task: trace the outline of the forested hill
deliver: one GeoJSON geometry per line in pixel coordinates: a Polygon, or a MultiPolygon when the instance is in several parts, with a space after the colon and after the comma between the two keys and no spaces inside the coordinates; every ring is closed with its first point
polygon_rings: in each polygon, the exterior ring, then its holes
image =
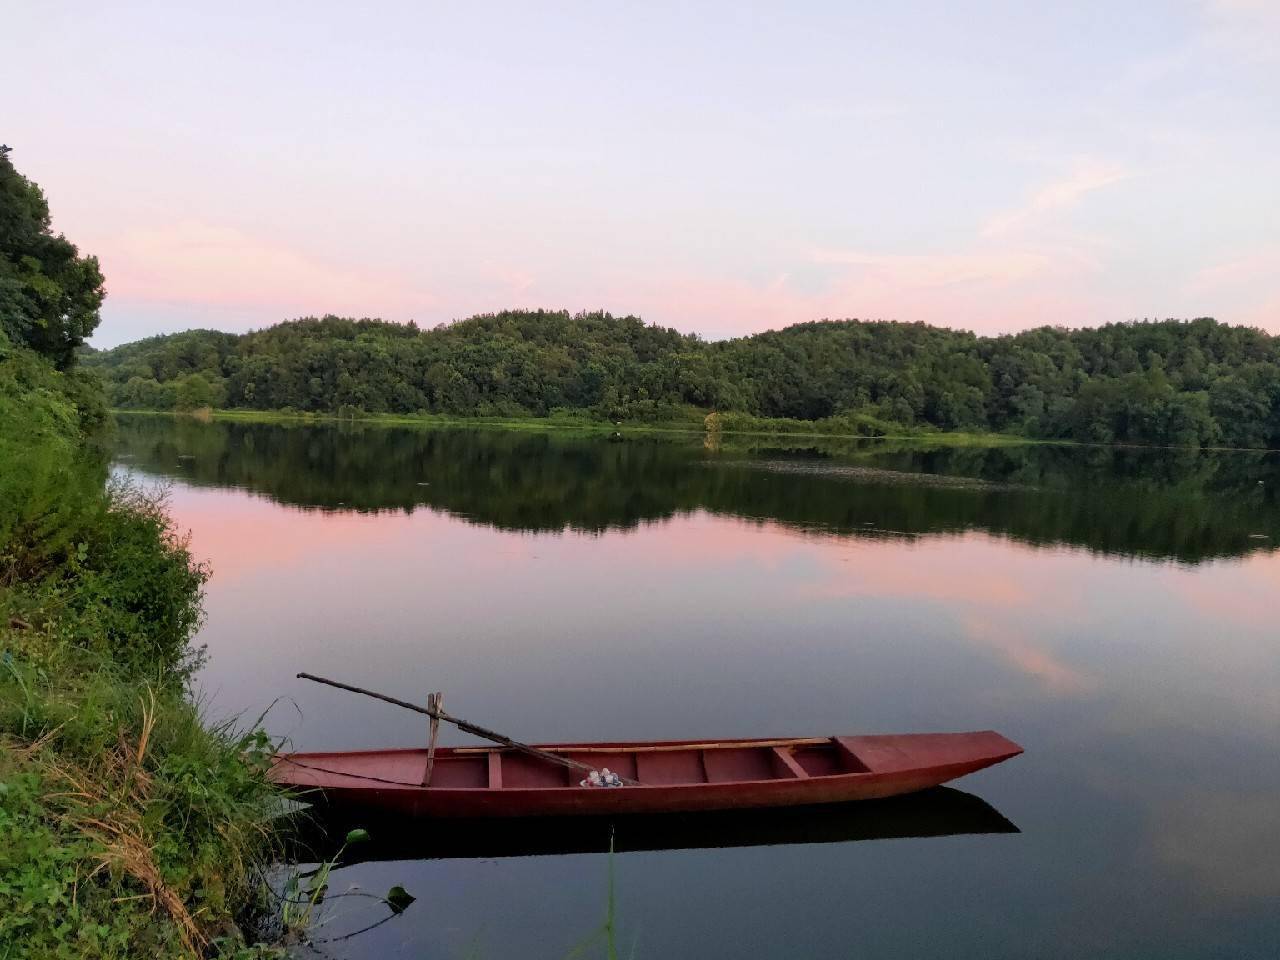
{"type": "Polygon", "coordinates": [[[372,320],[302,319],[241,335],[195,330],[88,353],[84,361],[108,377],[112,405],[125,408],[168,409],[206,406],[327,412],[421,412],[497,416],[539,416],[567,408],[629,421],[659,419],[682,407],[807,420],[847,416],[908,426],[1011,432],[1046,438],[1187,445],[1280,446],[1280,337],[1207,319],[1116,324],[1083,329],[1044,328],[993,338],[918,323],[821,321],[723,342],[708,342],[629,317],[544,311],[515,311],[481,316],[430,330],[372,320]]]}

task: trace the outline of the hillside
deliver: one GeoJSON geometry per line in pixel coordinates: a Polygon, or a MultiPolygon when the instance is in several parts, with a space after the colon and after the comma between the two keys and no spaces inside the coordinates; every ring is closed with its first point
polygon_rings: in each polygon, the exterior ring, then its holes
{"type": "Polygon", "coordinates": [[[114,407],[166,410],[206,406],[341,413],[351,411],[500,416],[541,416],[565,409],[630,420],[657,419],[682,406],[763,417],[815,420],[854,412],[906,427],[1012,432],[1040,438],[1184,445],[1280,446],[1280,337],[1207,319],[1126,323],[1083,329],[1042,328],[996,338],[922,324],[849,320],[806,323],[753,336],[711,343],[630,317],[546,311],[513,311],[481,316],[429,330],[378,321],[330,317],[292,321],[242,335],[195,330],[86,353],[85,365],[103,372],[114,407]]]}

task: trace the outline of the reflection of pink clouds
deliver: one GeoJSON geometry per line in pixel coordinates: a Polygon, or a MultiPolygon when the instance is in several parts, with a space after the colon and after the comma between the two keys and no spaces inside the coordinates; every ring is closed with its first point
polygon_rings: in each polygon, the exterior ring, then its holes
{"type": "Polygon", "coordinates": [[[926,544],[918,540],[906,543],[895,553],[854,553],[841,558],[849,567],[833,569],[829,578],[805,585],[803,592],[809,597],[829,599],[857,596],[909,596],[941,601],[959,601],[993,605],[1018,606],[1032,602],[1032,596],[1006,572],[994,572],[965,565],[973,552],[972,545],[962,541],[930,539],[926,544]]]}
{"type": "Polygon", "coordinates": [[[626,561],[644,566],[691,567],[749,559],[758,564],[773,565],[786,557],[776,539],[760,536],[761,528],[748,522],[724,521],[700,513],[687,517],[680,525],[644,524],[632,531],[612,531],[605,537],[579,532],[512,533],[458,519],[424,505],[409,515],[397,510],[369,514],[291,507],[237,491],[177,487],[173,496],[173,509],[179,528],[190,530],[195,557],[212,565],[219,588],[232,580],[279,568],[303,566],[325,555],[343,554],[356,563],[363,554],[412,567],[455,553],[465,554],[467,570],[478,577],[509,569],[513,561],[588,550],[602,561],[626,561]]]}
{"type": "MultiPolygon", "coordinates": [[[[1045,610],[1048,585],[1038,565],[1023,564],[1007,543],[978,535],[927,541],[861,540],[835,554],[830,538],[776,523],[722,518],[698,511],[676,523],[654,523],[604,537],[576,532],[515,535],[469,524],[425,507],[408,516],[402,513],[361,514],[290,509],[235,492],[182,488],[173,505],[180,525],[191,529],[194,552],[212,564],[217,590],[234,589],[235,583],[285,568],[318,567],[335,557],[354,567],[366,562],[422,571],[424,577],[448,577],[438,566],[464,558],[468,578],[497,583],[531,559],[545,559],[557,567],[576,570],[587,556],[595,570],[624,569],[635,583],[681,571],[693,582],[707,572],[721,577],[739,566],[768,571],[789,594],[805,601],[897,597],[910,604],[926,601],[957,606],[964,612],[958,627],[971,643],[990,651],[1055,694],[1077,693],[1090,686],[1085,676],[1030,639],[1016,621],[1030,610],[1045,610]]],[[[1071,591],[1056,590],[1066,612],[1071,591]]]]}
{"type": "Polygon", "coordinates": [[[481,590],[501,584],[503,591],[581,589],[602,616],[646,583],[681,583],[681,603],[732,604],[739,591],[765,580],[770,594],[753,601],[783,610],[818,605],[839,611],[841,605],[883,600],[905,612],[923,604],[950,617],[955,637],[977,653],[993,656],[1052,696],[1092,695],[1118,671],[1144,674],[1152,681],[1151,716],[1169,708],[1190,712],[1192,690],[1177,690],[1182,666],[1196,663],[1199,680],[1218,674],[1217,661],[1265,667],[1264,631],[1271,620],[1269,598],[1280,567],[1280,556],[1266,556],[1196,568],[1138,564],[1124,583],[1145,603],[1171,603],[1187,610],[1186,622],[1238,626],[1214,644],[1180,643],[1151,665],[1136,658],[1115,593],[1114,567],[1081,550],[1033,548],[978,533],[911,539],[834,537],[777,523],[723,517],[700,511],[603,535],[580,532],[524,533],[496,530],[423,507],[409,515],[399,511],[369,515],[288,509],[240,492],[178,488],[173,505],[180,525],[192,529],[194,553],[214,565],[214,590],[227,599],[247,581],[269,582],[271,575],[289,568],[323,590],[336,583],[356,589],[376,570],[383,589],[481,590]],[[1110,668],[1098,670],[1094,643],[1109,644],[1110,668]]]}
{"type": "Polygon", "coordinates": [[[899,596],[907,600],[943,603],[958,609],[960,629],[972,644],[991,651],[1020,672],[1041,681],[1046,690],[1057,695],[1075,695],[1097,686],[1094,678],[1067,663],[1032,635],[1047,614],[1061,622],[1082,609],[1080,584],[1063,567],[1081,570],[1091,562],[1087,555],[1058,552],[1041,552],[1037,564],[1027,564],[1021,547],[977,533],[944,540],[931,539],[891,551],[851,551],[844,556],[845,569],[830,568],[828,578],[804,587],[805,595],[822,598],[899,596]]]}
{"type": "Polygon", "coordinates": [[[976,644],[989,649],[1023,673],[1040,681],[1048,692],[1062,696],[1074,696],[1096,689],[1098,685],[1097,678],[1066,663],[1052,652],[1036,644],[1021,625],[996,622],[993,617],[973,614],[963,618],[966,634],[976,644]]]}
{"type": "Polygon", "coordinates": [[[1201,613],[1223,624],[1252,628],[1263,628],[1276,623],[1277,597],[1280,592],[1280,552],[1255,553],[1239,561],[1220,564],[1204,569],[1199,576],[1187,578],[1181,589],[1183,597],[1201,613]]]}
{"type": "Polygon", "coordinates": [[[383,518],[351,513],[307,511],[286,508],[265,499],[247,496],[237,491],[216,491],[183,487],[175,489],[171,507],[179,529],[190,530],[192,551],[197,559],[210,564],[219,587],[264,571],[305,565],[310,559],[325,552],[345,552],[359,549],[366,545],[382,544],[390,531],[383,518]]]}

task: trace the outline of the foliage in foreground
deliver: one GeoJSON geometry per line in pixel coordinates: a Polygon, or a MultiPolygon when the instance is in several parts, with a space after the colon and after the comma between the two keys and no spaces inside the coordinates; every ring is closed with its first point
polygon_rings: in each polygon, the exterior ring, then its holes
{"type": "Polygon", "coordinates": [[[0,958],[152,958],[262,955],[244,944],[240,930],[261,896],[260,870],[270,850],[269,801],[275,796],[264,775],[271,749],[262,733],[206,724],[184,684],[196,659],[189,644],[200,619],[205,569],[196,564],[165,513],[163,498],[108,480],[104,450],[106,408],[99,381],[74,367],[74,349],[97,323],[102,281],[95,262],[51,230],[43,193],[15,171],[0,147],[0,958]]]}
{"type": "Polygon", "coordinates": [[[115,957],[231,955],[241,948],[237,922],[256,907],[272,835],[266,817],[272,792],[263,775],[270,747],[260,732],[241,735],[228,726],[208,725],[182,683],[192,659],[187,644],[198,619],[204,573],[173,534],[159,502],[136,491],[99,492],[89,505],[82,505],[74,528],[61,530],[70,547],[60,557],[31,564],[8,545],[0,587],[0,957],[115,957]]]}
{"type": "MultiPolygon", "coordinates": [[[[29,551],[30,533],[5,542],[0,577],[0,957],[84,957],[205,956],[240,948],[236,921],[254,908],[260,890],[259,871],[269,850],[271,832],[265,819],[272,793],[263,772],[270,748],[262,735],[206,724],[183,684],[193,660],[188,645],[199,618],[204,573],[171,529],[159,500],[132,489],[86,491],[73,468],[60,474],[86,501],[47,527],[61,548],[29,551]]],[[[3,437],[24,425],[20,420],[0,425],[3,437]]],[[[9,529],[29,529],[10,518],[9,529]]]]}
{"type": "Polygon", "coordinates": [[[17,172],[9,157],[10,147],[0,145],[0,334],[52,360],[62,370],[72,365],[76,350],[99,323],[99,308],[104,297],[103,278],[96,257],[82,257],[74,244],[51,230],[50,209],[41,188],[17,172]]]}
{"type": "Polygon", "coordinates": [[[0,901],[0,944],[8,945],[9,956],[84,957],[202,956],[234,953],[245,946],[235,921],[253,910],[262,889],[258,872],[271,843],[263,774],[271,750],[262,733],[238,734],[227,726],[207,726],[189,701],[91,666],[95,660],[85,657],[71,679],[65,669],[56,677],[12,659],[6,662],[0,680],[0,728],[7,732],[0,754],[0,901]]]}

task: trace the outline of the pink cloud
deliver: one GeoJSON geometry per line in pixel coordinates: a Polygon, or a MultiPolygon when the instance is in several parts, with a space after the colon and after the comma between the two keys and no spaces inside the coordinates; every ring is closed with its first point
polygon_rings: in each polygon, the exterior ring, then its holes
{"type": "Polygon", "coordinates": [[[811,257],[815,263],[854,268],[858,272],[845,282],[868,291],[914,290],[923,291],[977,284],[1002,286],[1040,276],[1054,269],[1056,260],[1043,251],[1016,250],[930,255],[885,255],[854,251],[816,250],[811,257]]]}
{"type": "Polygon", "coordinates": [[[1228,55],[1246,62],[1263,63],[1276,60],[1280,55],[1280,6],[1271,0],[1204,0],[1203,5],[1209,28],[1207,38],[1211,46],[1228,55]]]}
{"type": "Polygon", "coordinates": [[[125,300],[198,303],[218,306],[241,305],[279,309],[281,318],[304,313],[332,312],[373,316],[383,310],[428,309],[437,298],[400,277],[368,267],[353,268],[323,260],[293,247],[233,227],[197,220],[185,221],[144,226],[104,239],[99,251],[104,261],[110,294],[125,300]]]}
{"type": "Polygon", "coordinates": [[[1041,187],[1022,205],[992,218],[981,231],[983,237],[993,237],[1006,235],[1028,225],[1033,221],[1049,213],[1068,209],[1074,206],[1088,194],[1128,178],[1129,174],[1118,166],[1085,158],[1077,161],[1072,172],[1041,187]]]}
{"type": "Polygon", "coordinates": [[[1090,249],[1060,245],[1029,246],[916,255],[822,248],[797,251],[794,258],[755,282],[738,276],[680,273],[656,284],[649,278],[624,277],[611,284],[597,284],[584,300],[623,313],[635,313],[652,322],[716,336],[741,335],[814,320],[851,318],[917,321],[994,333],[1056,323],[1075,325],[1123,318],[1128,315],[1117,302],[1090,292],[1090,280],[1102,267],[1090,249]],[[815,268],[826,274],[825,282],[800,287],[794,277],[801,268],[811,274],[815,268]]]}
{"type": "Polygon", "coordinates": [[[1199,294],[1218,291],[1261,280],[1271,280],[1280,276],[1280,244],[1245,253],[1227,260],[1220,261],[1200,269],[1193,273],[1186,286],[1187,292],[1199,294]]]}
{"type": "Polygon", "coordinates": [[[1253,250],[1206,266],[1193,273],[1183,288],[1187,297],[1205,304],[1205,312],[1212,315],[1229,316],[1233,321],[1262,328],[1274,332],[1280,332],[1280,291],[1277,287],[1277,280],[1280,276],[1280,244],[1253,250]]]}

